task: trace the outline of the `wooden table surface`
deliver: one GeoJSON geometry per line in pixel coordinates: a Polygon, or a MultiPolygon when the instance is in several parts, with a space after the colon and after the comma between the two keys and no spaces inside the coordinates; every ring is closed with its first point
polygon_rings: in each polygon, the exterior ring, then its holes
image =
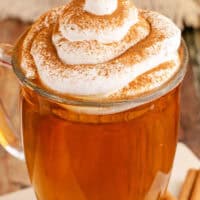
{"type": "MultiPolygon", "coordinates": [[[[180,135],[180,140],[189,146],[196,155],[200,157],[200,30],[187,30],[184,32],[184,36],[188,44],[190,51],[191,57],[189,65],[188,72],[183,84],[181,104],[182,104],[181,122],[180,135]]],[[[12,192],[26,187],[30,185],[25,165],[23,162],[19,161],[14,158],[10,156],[0,147],[0,195],[6,193],[12,192]]],[[[0,23],[0,41],[9,43],[13,44],[20,34],[26,29],[28,25],[16,20],[6,20],[1,22],[0,23]]]]}

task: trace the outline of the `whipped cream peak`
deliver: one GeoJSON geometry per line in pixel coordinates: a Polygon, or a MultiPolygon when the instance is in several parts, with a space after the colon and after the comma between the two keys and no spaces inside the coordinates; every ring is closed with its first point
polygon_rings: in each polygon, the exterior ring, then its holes
{"type": "Polygon", "coordinates": [[[118,0],[85,0],[84,10],[90,13],[97,15],[109,15],[113,13],[117,8],[118,4],[118,0]]]}
{"type": "MultiPolygon", "coordinates": [[[[66,9],[62,16],[60,16],[58,24],[58,31],[63,37],[72,42],[85,41],[90,41],[95,40],[99,42],[107,44],[122,40],[125,36],[131,27],[138,22],[138,11],[136,7],[131,3],[127,0],[119,1],[118,6],[114,13],[109,15],[101,16],[94,15],[84,11],[84,1],[82,0],[78,1],[74,0],[66,9]]],[[[95,2],[96,6],[96,0],[91,2],[95,2]]],[[[98,6],[98,0],[97,2],[97,8],[98,6]]],[[[109,0],[105,2],[110,2],[109,0]]]]}
{"type": "Polygon", "coordinates": [[[178,55],[181,39],[181,32],[171,20],[155,12],[142,10],[138,10],[129,0],[108,1],[76,0],[72,0],[67,5],[51,10],[34,23],[20,44],[18,55],[21,67],[26,76],[38,81],[46,88],[57,93],[92,99],[97,98],[105,98],[117,93],[118,99],[120,95],[124,98],[144,92],[159,86],[170,79],[175,74],[179,67],[178,55]],[[141,77],[152,71],[147,77],[153,77],[162,74],[163,78],[158,78],[155,80],[163,80],[154,82],[146,79],[145,84],[141,84],[139,80],[145,80],[141,77]],[[92,13],[95,9],[104,10],[107,14],[97,14],[92,13]],[[163,70],[165,62],[170,66],[165,70],[163,70]],[[110,2],[117,2],[116,7],[112,7],[110,2]],[[124,88],[128,88],[129,92],[124,93],[124,88]]]}

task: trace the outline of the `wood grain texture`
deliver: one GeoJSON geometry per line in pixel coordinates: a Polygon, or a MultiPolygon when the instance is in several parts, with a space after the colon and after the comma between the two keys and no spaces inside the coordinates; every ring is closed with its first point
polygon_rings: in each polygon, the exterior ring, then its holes
{"type": "MultiPolygon", "coordinates": [[[[187,30],[184,34],[189,46],[190,50],[191,57],[190,66],[186,77],[183,85],[182,94],[182,104],[181,127],[181,141],[185,142],[200,158],[200,144],[199,146],[200,138],[200,101],[198,95],[200,84],[200,57],[199,59],[200,53],[200,41],[200,31],[187,30]]],[[[0,194],[18,190],[29,185],[29,182],[26,170],[25,164],[15,159],[10,156],[0,147],[0,194]]],[[[29,25],[21,22],[17,20],[6,20],[1,22],[0,23],[0,41],[5,42],[14,43],[18,37],[29,25]]]]}
{"type": "Polygon", "coordinates": [[[185,143],[200,157],[200,30],[196,30],[188,29],[183,34],[188,46],[190,55],[190,61],[187,75],[184,81],[182,92],[182,110],[181,121],[182,129],[184,130],[184,134],[182,140],[185,143]]]}
{"type": "MultiPolygon", "coordinates": [[[[2,194],[11,192],[16,191],[29,186],[30,184],[25,163],[16,159],[12,157],[0,146],[0,195],[2,194]]],[[[21,33],[27,28],[28,24],[21,23],[20,21],[16,20],[6,20],[0,22],[0,41],[2,42],[14,44],[14,43],[21,33]]]]}
{"type": "Polygon", "coordinates": [[[185,41],[186,39],[189,48],[190,58],[190,63],[192,64],[193,68],[195,82],[195,86],[196,92],[199,98],[200,96],[200,30],[188,29],[184,32],[185,41]]]}

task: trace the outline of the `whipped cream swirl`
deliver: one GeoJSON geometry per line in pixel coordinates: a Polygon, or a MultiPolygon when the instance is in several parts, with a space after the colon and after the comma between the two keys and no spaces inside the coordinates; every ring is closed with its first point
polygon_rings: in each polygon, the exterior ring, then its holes
{"type": "MultiPolygon", "coordinates": [[[[178,69],[180,65],[178,51],[181,40],[181,32],[169,19],[155,12],[149,11],[139,10],[128,0],[73,0],[64,6],[51,10],[34,23],[20,44],[20,50],[20,64],[26,76],[31,79],[39,78],[43,85],[52,90],[64,94],[82,96],[101,97],[115,94],[119,95],[123,91],[124,96],[124,88],[130,88],[131,84],[143,76],[152,71],[148,76],[154,77],[158,76],[159,71],[162,76],[162,81],[156,81],[153,86],[153,81],[147,81],[141,90],[145,92],[145,88],[149,89],[154,87],[158,87],[169,79],[178,69]],[[166,71],[166,63],[170,64],[166,71]],[[154,70],[158,70],[156,74],[154,70]],[[165,62],[165,67],[162,67],[165,62]]],[[[125,95],[137,94],[126,90],[125,95]]],[[[134,85],[135,91],[139,91],[140,89],[134,85]]]]}

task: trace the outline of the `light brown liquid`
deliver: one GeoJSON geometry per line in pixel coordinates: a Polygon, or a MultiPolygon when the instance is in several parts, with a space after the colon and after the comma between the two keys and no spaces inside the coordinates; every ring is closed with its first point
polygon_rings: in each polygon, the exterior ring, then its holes
{"type": "Polygon", "coordinates": [[[142,200],[158,200],[162,198],[166,190],[173,162],[177,141],[177,137],[179,122],[179,87],[161,98],[145,105],[121,113],[101,116],[80,114],[70,111],[63,107],[54,103],[50,102],[27,90],[23,90],[22,109],[23,127],[24,145],[27,164],[31,180],[35,190],[38,200],[142,200]]]}

